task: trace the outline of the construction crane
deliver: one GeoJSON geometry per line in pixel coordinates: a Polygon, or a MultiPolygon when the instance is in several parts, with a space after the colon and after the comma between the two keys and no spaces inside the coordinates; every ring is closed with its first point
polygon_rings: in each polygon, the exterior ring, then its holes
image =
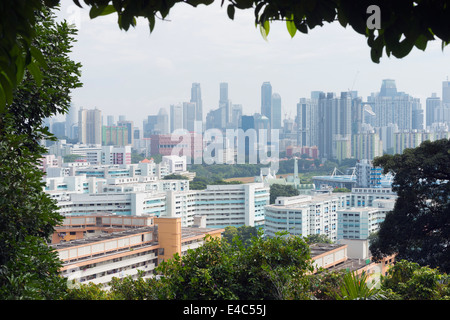
{"type": "Polygon", "coordinates": [[[358,74],[359,74],[359,70],[357,70],[353,81],[351,89],[349,89],[349,92],[353,91],[354,86],[356,82],[358,74]]]}

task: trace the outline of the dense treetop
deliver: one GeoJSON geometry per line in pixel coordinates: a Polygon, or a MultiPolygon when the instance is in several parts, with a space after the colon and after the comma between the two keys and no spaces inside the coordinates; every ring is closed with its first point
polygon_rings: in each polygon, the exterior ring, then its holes
{"type": "MultiPolygon", "coordinates": [[[[228,16],[233,20],[236,10],[254,10],[255,24],[260,26],[264,38],[269,34],[271,21],[285,21],[288,33],[293,37],[297,31],[306,34],[309,30],[327,23],[337,22],[344,27],[350,26],[358,33],[367,38],[367,43],[371,50],[371,60],[378,63],[384,51],[388,56],[392,55],[398,58],[406,57],[414,47],[425,50],[429,40],[442,40],[442,48],[450,42],[450,5],[444,0],[406,0],[402,1],[382,0],[362,0],[356,1],[342,0],[221,0],[222,6],[226,7],[228,16]]],[[[60,4],[60,0],[2,0],[0,8],[0,29],[2,33],[0,40],[0,108],[12,102],[12,91],[21,80],[27,68],[39,82],[42,74],[40,68],[44,66],[41,52],[31,44],[35,34],[34,27],[36,23],[35,13],[43,10],[45,6],[55,8],[60,4]]],[[[87,7],[91,18],[109,14],[116,14],[119,29],[127,30],[136,24],[136,18],[143,17],[148,20],[150,32],[154,30],[157,19],[165,19],[175,5],[190,5],[195,7],[201,4],[206,5],[213,4],[212,0],[74,0],[75,4],[83,8],[87,7]]]]}

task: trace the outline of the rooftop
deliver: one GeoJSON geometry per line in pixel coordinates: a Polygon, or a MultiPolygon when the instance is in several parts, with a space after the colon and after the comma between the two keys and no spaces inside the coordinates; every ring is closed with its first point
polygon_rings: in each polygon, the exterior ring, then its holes
{"type": "Polygon", "coordinates": [[[119,238],[147,232],[152,232],[155,230],[155,226],[146,227],[131,229],[129,229],[122,231],[110,233],[106,233],[96,236],[89,237],[65,242],[61,242],[56,244],[50,244],[49,247],[57,250],[72,247],[84,245],[107,240],[119,238]]]}
{"type": "Polygon", "coordinates": [[[333,250],[344,247],[347,245],[345,244],[338,244],[332,243],[334,244],[322,243],[317,243],[310,245],[310,247],[311,257],[313,258],[319,255],[330,251],[333,250]]]}

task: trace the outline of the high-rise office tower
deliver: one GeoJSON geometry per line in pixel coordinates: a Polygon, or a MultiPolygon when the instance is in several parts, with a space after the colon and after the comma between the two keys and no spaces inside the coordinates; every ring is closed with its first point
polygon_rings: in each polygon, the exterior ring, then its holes
{"type": "Polygon", "coordinates": [[[441,100],[437,95],[436,93],[432,93],[432,96],[427,98],[426,101],[426,127],[430,127],[433,123],[438,122],[436,118],[437,113],[436,110],[441,107],[441,100]]]}
{"type": "Polygon", "coordinates": [[[190,102],[196,104],[196,120],[199,121],[203,121],[202,103],[201,90],[200,83],[194,83],[192,84],[191,93],[191,98],[190,102]]]}
{"type": "Polygon", "coordinates": [[[184,102],[183,105],[183,128],[190,132],[195,132],[195,125],[197,120],[196,111],[196,103],[184,102]]]}
{"type": "Polygon", "coordinates": [[[271,114],[270,118],[271,122],[271,129],[281,129],[281,125],[282,121],[281,122],[282,117],[281,106],[281,96],[277,93],[273,93],[272,95],[271,108],[271,114]]]}
{"type": "Polygon", "coordinates": [[[269,119],[271,118],[271,114],[272,94],[272,87],[270,83],[271,82],[264,82],[261,87],[261,116],[265,116],[269,119]]]}
{"type": "Polygon", "coordinates": [[[158,134],[169,134],[170,129],[169,126],[169,118],[167,112],[165,108],[160,108],[160,109],[157,116],[157,122],[155,126],[155,133],[158,134]]]}
{"type": "Polygon", "coordinates": [[[296,124],[297,126],[297,145],[302,147],[309,146],[317,146],[317,140],[318,124],[317,119],[318,115],[317,112],[318,108],[317,99],[311,99],[301,98],[297,106],[296,124]]]}
{"type": "Polygon", "coordinates": [[[442,103],[445,104],[450,104],[450,81],[443,81],[442,86],[442,103]]]}
{"type": "Polygon", "coordinates": [[[219,106],[228,102],[229,97],[228,96],[228,83],[220,83],[220,91],[219,102],[219,106]]]}
{"type": "Polygon", "coordinates": [[[175,130],[184,128],[183,121],[184,123],[183,112],[183,105],[179,104],[175,104],[177,105],[171,105],[170,108],[170,131],[172,134],[175,130]]]}
{"type": "Polygon", "coordinates": [[[83,144],[102,144],[102,118],[101,111],[97,109],[90,110],[81,108],[79,111],[78,122],[78,128],[79,126],[78,135],[78,141],[83,144]]]}
{"type": "Polygon", "coordinates": [[[143,121],[143,134],[145,138],[147,138],[154,134],[155,134],[156,125],[157,125],[158,116],[156,115],[149,115],[146,120],[143,121]]]}
{"type": "Polygon", "coordinates": [[[233,104],[232,107],[232,115],[230,123],[230,127],[236,129],[240,127],[239,122],[240,124],[242,113],[242,105],[240,104],[233,104]]]}
{"type": "Polygon", "coordinates": [[[75,133],[75,128],[78,124],[78,119],[77,121],[78,115],[77,108],[71,103],[67,114],[66,115],[66,123],[65,127],[66,131],[66,136],[71,139],[75,139],[76,138],[75,133]]]}
{"type": "Polygon", "coordinates": [[[107,118],[107,126],[113,126],[114,124],[114,116],[112,115],[108,115],[107,118]]]}
{"type": "Polygon", "coordinates": [[[442,102],[440,107],[436,109],[435,114],[435,122],[447,123],[448,125],[450,122],[450,81],[444,81],[442,87],[442,102]]]}
{"type": "Polygon", "coordinates": [[[228,124],[232,122],[232,103],[230,99],[229,98],[229,90],[228,83],[220,83],[220,94],[219,105],[219,109],[223,109],[219,112],[224,118],[219,121],[223,123],[225,124],[220,128],[225,129],[228,124]]]}

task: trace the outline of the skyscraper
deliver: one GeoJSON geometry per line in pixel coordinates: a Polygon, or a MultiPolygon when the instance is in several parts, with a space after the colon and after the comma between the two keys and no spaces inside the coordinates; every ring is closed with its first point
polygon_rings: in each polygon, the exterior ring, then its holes
{"type": "Polygon", "coordinates": [[[170,131],[169,125],[169,121],[167,112],[165,108],[160,108],[160,109],[157,116],[157,122],[155,126],[155,133],[160,134],[169,134],[169,129],[170,131]]]}
{"type": "Polygon", "coordinates": [[[184,127],[183,124],[184,120],[183,115],[183,107],[180,103],[175,105],[171,105],[170,108],[170,131],[172,134],[175,130],[179,129],[181,129],[184,127]]]}
{"type": "Polygon", "coordinates": [[[220,83],[220,94],[219,105],[219,109],[223,109],[219,112],[224,118],[219,121],[225,124],[220,128],[224,129],[227,127],[226,126],[232,122],[232,103],[230,99],[229,98],[229,92],[228,83],[220,83]]]}
{"type": "Polygon", "coordinates": [[[377,94],[372,94],[372,96],[368,97],[368,103],[370,103],[375,116],[373,127],[382,127],[386,126],[390,123],[394,123],[397,124],[400,130],[409,130],[414,128],[412,127],[420,127],[421,123],[420,122],[423,117],[421,113],[420,99],[411,96],[403,92],[397,92],[394,80],[386,79],[388,80],[383,80],[380,92],[377,94]]]}
{"type": "Polygon", "coordinates": [[[133,130],[134,126],[133,121],[127,120],[119,120],[117,124],[117,126],[125,127],[127,132],[127,139],[126,143],[130,145],[134,144],[133,143],[133,130]]]}
{"type": "Polygon", "coordinates": [[[395,80],[389,79],[384,79],[383,81],[382,79],[382,84],[380,92],[380,96],[382,96],[393,97],[397,95],[397,90],[395,80]]]}
{"type": "Polygon", "coordinates": [[[83,144],[102,144],[102,120],[101,111],[97,109],[90,110],[81,108],[79,111],[78,122],[79,131],[78,132],[79,137],[78,141],[83,144]]]}
{"type": "Polygon", "coordinates": [[[112,115],[108,115],[107,118],[107,126],[113,126],[114,124],[114,116],[112,115]]]}
{"type": "Polygon", "coordinates": [[[442,86],[442,103],[445,104],[450,104],[450,81],[443,81],[442,86]]]}
{"type": "Polygon", "coordinates": [[[157,115],[149,115],[146,120],[143,121],[143,131],[144,137],[148,138],[149,137],[155,133],[158,117],[157,115]]]}
{"type": "Polygon", "coordinates": [[[426,126],[429,127],[435,122],[438,122],[436,118],[437,113],[436,110],[441,107],[441,100],[437,95],[436,93],[432,93],[432,96],[427,98],[426,101],[426,126]]]}
{"type": "Polygon", "coordinates": [[[71,139],[75,139],[76,138],[75,133],[75,128],[78,124],[77,120],[78,116],[77,108],[71,103],[67,114],[66,115],[66,123],[65,127],[66,131],[66,136],[71,139]]]}
{"type": "Polygon", "coordinates": [[[317,103],[318,99],[311,99],[301,98],[297,106],[296,124],[297,126],[297,145],[302,147],[309,146],[317,146],[317,132],[318,127],[317,116],[318,116],[317,111],[318,107],[317,103]]]}
{"type": "Polygon", "coordinates": [[[228,83],[220,83],[220,90],[219,103],[219,107],[223,104],[229,103],[228,102],[229,99],[228,94],[228,83]]]}
{"type": "Polygon", "coordinates": [[[272,87],[270,83],[271,82],[264,82],[261,87],[261,116],[265,116],[269,119],[271,118],[271,114],[272,94],[272,87]]]}
{"type": "Polygon", "coordinates": [[[328,159],[343,159],[351,156],[351,108],[352,102],[351,95],[346,92],[342,92],[340,98],[336,98],[334,93],[329,93],[325,96],[322,92],[319,97],[318,108],[318,146],[321,158],[328,159]]]}
{"type": "Polygon", "coordinates": [[[195,103],[185,102],[183,104],[183,128],[190,132],[194,132],[195,130],[195,125],[197,117],[196,114],[197,107],[195,103]]]}
{"type": "Polygon", "coordinates": [[[277,93],[273,93],[272,95],[271,108],[271,116],[269,117],[271,121],[271,129],[281,129],[281,122],[282,117],[281,108],[281,96],[277,93]]]}
{"type": "Polygon", "coordinates": [[[191,98],[190,102],[195,103],[196,105],[196,120],[199,121],[203,121],[202,103],[201,90],[200,83],[194,83],[192,84],[191,93],[191,98]]]}

